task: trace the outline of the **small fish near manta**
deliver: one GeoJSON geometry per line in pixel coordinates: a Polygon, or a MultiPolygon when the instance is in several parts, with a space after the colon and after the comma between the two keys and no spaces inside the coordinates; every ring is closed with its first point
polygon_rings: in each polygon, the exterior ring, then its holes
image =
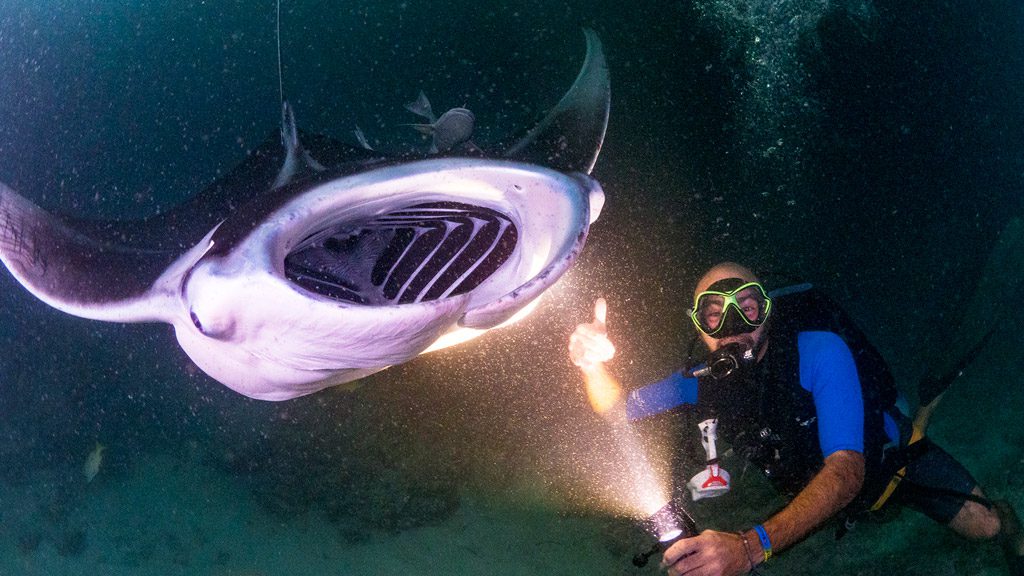
{"type": "Polygon", "coordinates": [[[228,174],[177,207],[138,222],[98,221],[51,215],[0,183],[0,259],[25,288],[49,305],[78,317],[117,322],[165,322],[173,325],[180,346],[204,372],[243,395],[264,400],[285,400],[358,379],[426,352],[462,342],[520,317],[574,264],[605,201],[601,186],[589,176],[603,142],[609,113],[610,85],[601,43],[594,32],[586,29],[587,56],[573,86],[539,123],[512,144],[481,156],[438,155],[391,157],[315,134],[299,134],[290,107],[283,105],[281,138],[271,137],[228,174]]]}
{"type": "Polygon", "coordinates": [[[429,124],[411,124],[412,127],[423,134],[431,137],[430,153],[446,152],[463,148],[467,151],[474,152],[479,150],[471,140],[475,126],[475,115],[469,110],[463,107],[452,108],[446,112],[439,118],[434,115],[431,104],[424,93],[420,91],[417,100],[405,106],[407,110],[429,120],[429,124]]]}

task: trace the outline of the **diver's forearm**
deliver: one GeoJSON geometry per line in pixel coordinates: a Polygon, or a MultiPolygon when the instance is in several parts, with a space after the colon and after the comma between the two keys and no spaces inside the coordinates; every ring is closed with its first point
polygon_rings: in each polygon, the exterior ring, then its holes
{"type": "Polygon", "coordinates": [[[593,410],[599,414],[605,414],[610,410],[620,404],[623,396],[622,386],[615,377],[610,374],[601,362],[592,366],[581,370],[585,382],[588,399],[593,410]]]}
{"type": "MultiPolygon", "coordinates": [[[[843,450],[830,455],[826,460],[823,468],[797,496],[784,509],[763,523],[771,542],[774,552],[790,547],[806,537],[819,526],[849,504],[861,489],[864,478],[864,459],[862,454],[853,451],[843,450]]],[[[755,535],[751,543],[758,541],[755,535]]]]}

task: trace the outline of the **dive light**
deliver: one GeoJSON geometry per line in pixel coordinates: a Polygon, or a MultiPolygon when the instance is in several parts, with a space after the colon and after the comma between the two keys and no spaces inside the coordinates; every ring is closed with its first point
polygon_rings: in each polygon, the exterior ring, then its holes
{"type": "Polygon", "coordinates": [[[646,531],[656,538],[657,542],[647,551],[635,555],[632,560],[633,565],[639,567],[645,566],[652,555],[662,552],[678,540],[695,536],[697,532],[695,521],[685,510],[673,501],[669,501],[651,516],[642,521],[642,525],[646,531]]]}

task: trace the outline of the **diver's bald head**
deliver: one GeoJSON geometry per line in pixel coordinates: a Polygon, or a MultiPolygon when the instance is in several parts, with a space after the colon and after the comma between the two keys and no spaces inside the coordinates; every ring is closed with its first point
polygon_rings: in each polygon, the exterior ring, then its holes
{"type": "Polygon", "coordinates": [[[732,262],[722,262],[712,267],[698,282],[694,294],[694,299],[700,293],[707,290],[713,284],[721,280],[731,278],[736,278],[745,282],[758,282],[759,280],[755,274],[749,269],[739,264],[732,262]]]}

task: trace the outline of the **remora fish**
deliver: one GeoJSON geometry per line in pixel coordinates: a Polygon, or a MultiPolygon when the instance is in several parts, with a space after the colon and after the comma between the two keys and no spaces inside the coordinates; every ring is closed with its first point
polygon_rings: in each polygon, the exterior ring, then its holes
{"type": "Polygon", "coordinates": [[[410,124],[413,128],[426,135],[431,136],[431,142],[430,153],[446,152],[457,149],[461,146],[467,146],[471,149],[476,149],[471,140],[475,126],[475,115],[465,107],[458,107],[448,110],[439,118],[435,117],[430,102],[421,90],[416,101],[406,104],[405,108],[411,112],[429,120],[429,124],[410,124]]]}
{"type": "Polygon", "coordinates": [[[0,259],[23,286],[52,307],[83,318],[120,322],[166,322],[172,324],[181,347],[204,372],[243,395],[266,400],[286,400],[365,376],[425,352],[467,340],[520,315],[574,263],[605,200],[601,186],[589,176],[603,141],[609,110],[609,79],[599,39],[587,29],[587,57],[575,83],[543,120],[515,143],[486,158],[430,157],[392,158],[316,135],[299,134],[289,106],[283,105],[281,137],[270,138],[234,170],[176,208],[141,221],[101,222],[51,215],[0,183],[0,259]]]}

